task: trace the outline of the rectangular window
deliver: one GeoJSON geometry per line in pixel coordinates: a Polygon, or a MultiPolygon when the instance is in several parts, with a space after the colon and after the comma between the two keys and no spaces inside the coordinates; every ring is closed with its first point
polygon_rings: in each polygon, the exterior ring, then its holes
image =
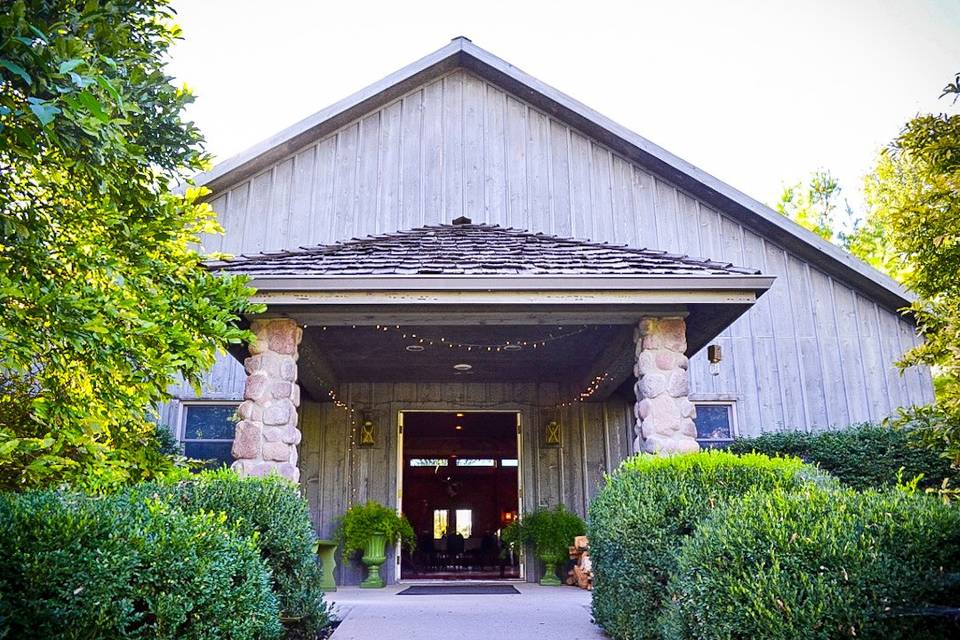
{"type": "Polygon", "coordinates": [[[456,465],[460,467],[491,467],[495,466],[496,462],[494,459],[468,458],[458,458],[456,461],[456,465]]]}
{"type": "Polygon", "coordinates": [[[184,455],[190,458],[208,461],[208,466],[215,467],[224,464],[229,466],[233,461],[231,452],[235,429],[234,416],[238,403],[213,403],[209,404],[191,403],[183,406],[183,418],[182,439],[184,455]]]}
{"type": "Polygon", "coordinates": [[[433,467],[448,466],[448,460],[444,458],[411,458],[409,461],[409,467],[433,467]]]}
{"type": "Polygon", "coordinates": [[[500,460],[500,467],[518,467],[518,459],[514,458],[506,458],[500,460]]]}
{"type": "Polygon", "coordinates": [[[434,539],[439,540],[446,533],[448,525],[448,510],[442,509],[444,510],[433,510],[433,535],[434,539]]]}
{"type": "Polygon", "coordinates": [[[696,411],[695,421],[697,432],[697,440],[703,446],[708,448],[728,444],[733,441],[735,434],[735,425],[734,404],[730,402],[710,402],[706,403],[695,403],[696,411]]]}
{"type": "Polygon", "coordinates": [[[456,531],[465,538],[470,538],[472,531],[472,511],[469,509],[456,509],[456,531]]]}

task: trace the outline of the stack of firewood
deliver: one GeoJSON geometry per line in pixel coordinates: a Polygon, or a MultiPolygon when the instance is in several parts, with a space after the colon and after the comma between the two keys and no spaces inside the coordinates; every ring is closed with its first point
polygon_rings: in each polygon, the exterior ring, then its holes
{"type": "Polygon", "coordinates": [[[566,580],[566,584],[588,590],[592,589],[593,581],[593,576],[591,560],[589,554],[589,546],[587,536],[577,536],[574,540],[574,544],[569,547],[570,558],[575,561],[573,568],[568,572],[568,576],[566,580]]]}

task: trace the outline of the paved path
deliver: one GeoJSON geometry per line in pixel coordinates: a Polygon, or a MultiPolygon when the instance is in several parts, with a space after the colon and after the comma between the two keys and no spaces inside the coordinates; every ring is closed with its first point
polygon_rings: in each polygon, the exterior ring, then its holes
{"type": "Polygon", "coordinates": [[[492,640],[551,639],[578,640],[602,639],[607,637],[591,622],[590,592],[572,587],[543,587],[537,584],[514,583],[521,595],[454,595],[396,596],[397,592],[409,585],[393,585],[377,590],[367,590],[354,587],[341,587],[337,592],[328,594],[328,599],[335,604],[337,615],[343,620],[330,640],[388,640],[392,639],[455,640],[492,640]]]}

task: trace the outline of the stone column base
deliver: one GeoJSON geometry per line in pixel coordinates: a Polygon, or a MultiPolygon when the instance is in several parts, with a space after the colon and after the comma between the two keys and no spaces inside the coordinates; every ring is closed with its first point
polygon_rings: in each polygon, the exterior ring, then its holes
{"type": "Polygon", "coordinates": [[[681,318],[646,318],[639,323],[635,333],[636,349],[635,374],[637,378],[635,414],[636,419],[634,451],[656,454],[672,454],[700,451],[700,446],[696,440],[695,407],[689,400],[688,360],[686,356],[685,321],[681,318]]]}
{"type": "Polygon", "coordinates": [[[257,338],[250,346],[251,356],[245,360],[244,366],[248,376],[244,391],[244,401],[238,409],[240,420],[236,427],[232,452],[235,460],[231,468],[243,476],[263,476],[274,472],[295,482],[299,480],[298,456],[296,447],[301,439],[301,433],[297,427],[300,390],[297,381],[298,346],[302,337],[302,329],[291,319],[254,320],[251,327],[257,338]]]}

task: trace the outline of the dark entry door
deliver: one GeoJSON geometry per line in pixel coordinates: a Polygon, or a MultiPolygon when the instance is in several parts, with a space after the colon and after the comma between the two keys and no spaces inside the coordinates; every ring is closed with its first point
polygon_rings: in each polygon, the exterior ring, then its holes
{"type": "Polygon", "coordinates": [[[520,577],[518,557],[500,543],[501,530],[516,518],[519,510],[518,489],[518,460],[517,414],[505,412],[465,412],[403,412],[403,435],[402,508],[417,534],[417,548],[413,553],[403,552],[401,560],[401,578],[406,579],[507,579],[520,577]]]}

